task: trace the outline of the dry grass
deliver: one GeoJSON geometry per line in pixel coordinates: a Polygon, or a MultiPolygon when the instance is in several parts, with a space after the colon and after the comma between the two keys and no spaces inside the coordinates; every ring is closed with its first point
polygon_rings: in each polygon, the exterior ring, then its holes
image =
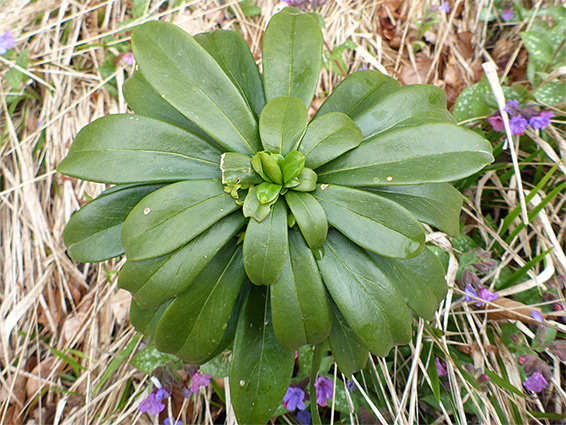
{"type": "MultiPolygon", "coordinates": [[[[0,146],[1,191],[0,196],[1,267],[0,292],[0,424],[101,424],[110,417],[113,424],[152,423],[150,417],[137,413],[138,398],[127,398],[119,410],[121,397],[130,381],[138,392],[147,386],[146,378],[123,361],[98,392],[94,391],[111,361],[121,354],[135,334],[127,319],[129,295],[115,287],[119,261],[91,265],[73,263],[66,254],[62,238],[63,227],[78,207],[104,187],[63,177],[54,171],[78,131],[86,124],[108,113],[127,112],[123,98],[112,96],[106,85],[114,76],[118,90],[133,70],[119,60],[115,73],[104,79],[98,71],[109,53],[118,53],[115,46],[129,39],[131,27],[150,19],[171,20],[192,34],[221,27],[240,31],[247,39],[256,58],[260,58],[261,36],[269,17],[282,6],[277,0],[262,0],[262,17],[245,18],[237,7],[232,15],[227,8],[236,1],[194,1],[171,7],[174,2],[152,1],[140,18],[120,27],[129,16],[132,1],[43,0],[36,2],[8,0],[0,4],[1,31],[8,29],[17,37],[17,50],[29,49],[31,62],[25,88],[13,89],[2,78],[0,86],[2,136],[0,146]],[[73,374],[71,367],[51,350],[55,348],[81,365],[75,381],[64,381],[60,373],[73,374]],[[11,110],[13,97],[32,92],[39,93],[38,99],[24,99],[11,110]],[[111,35],[115,40],[102,47],[101,42],[111,35]]],[[[440,3],[427,0],[385,2],[374,0],[331,0],[318,12],[326,19],[325,39],[329,50],[351,39],[359,47],[343,56],[349,73],[365,64],[399,78],[405,83],[427,82],[444,87],[452,104],[462,89],[482,78],[481,64],[492,59],[509,73],[523,60],[517,33],[530,22],[508,28],[500,25],[501,36],[495,49],[486,36],[486,24],[478,19],[481,6],[493,7],[493,0],[455,0],[452,11],[423,36],[430,43],[416,55],[411,47],[426,9],[440,3]]],[[[448,236],[431,232],[429,241],[450,251],[449,284],[451,289],[432,326],[447,332],[439,339],[419,322],[411,357],[396,350],[395,368],[391,370],[382,359],[371,359],[377,382],[360,382],[361,388],[384,388],[386,411],[375,411],[383,418],[403,425],[418,422],[422,411],[417,389],[428,381],[427,366],[417,355],[431,341],[448,354],[450,345],[469,352],[477,368],[508,376],[511,384],[522,390],[516,361],[502,343],[489,341],[487,328],[497,336],[501,321],[460,301],[461,291],[455,283],[457,259],[448,236]],[[396,371],[403,370],[406,378],[400,382],[396,371]],[[448,323],[457,323],[458,330],[449,329],[448,323]]],[[[508,245],[485,223],[484,194],[503,201],[493,209],[503,216],[519,204],[516,178],[503,185],[494,171],[481,177],[464,207],[468,225],[480,230],[487,248],[502,243],[501,265],[518,269],[545,250],[553,249],[544,262],[536,264],[529,272],[529,280],[510,288],[500,296],[520,293],[535,287],[544,292],[557,275],[566,275],[564,197],[559,195],[508,245]]],[[[563,389],[564,365],[554,357],[554,372],[551,387],[552,401],[531,394],[521,397],[492,384],[489,388],[510,422],[514,406],[523,423],[544,423],[526,413],[534,409],[564,414],[566,395],[563,389]]],[[[473,388],[449,360],[448,381],[453,392],[465,391],[477,408],[480,423],[503,423],[486,393],[473,388]]],[[[561,167],[555,184],[565,180],[566,141],[558,128],[550,129],[560,148],[556,150],[534,133],[528,135],[561,167]]],[[[457,405],[442,405],[437,423],[469,423],[462,397],[457,405]]],[[[514,312],[515,305],[494,305],[508,320],[517,321],[527,341],[535,336],[528,326],[528,310],[514,312]]],[[[213,423],[207,395],[202,393],[190,416],[181,416],[183,422],[213,423]]],[[[318,91],[322,99],[343,77],[324,69],[318,91]]],[[[566,333],[565,325],[550,319],[547,324],[566,333]]],[[[1,75],[15,64],[2,58],[1,75]]],[[[537,195],[526,208],[531,209],[542,199],[537,195]]],[[[528,156],[518,148],[519,160],[528,156]]],[[[526,190],[532,190],[532,183],[523,182],[526,190]]]]}

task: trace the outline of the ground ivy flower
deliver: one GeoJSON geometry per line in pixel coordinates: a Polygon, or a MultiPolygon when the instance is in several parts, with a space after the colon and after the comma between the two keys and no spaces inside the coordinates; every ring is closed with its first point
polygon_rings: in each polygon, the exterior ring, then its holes
{"type": "Polygon", "coordinates": [[[299,411],[296,416],[298,421],[302,424],[307,425],[311,424],[311,415],[309,411],[307,410],[301,410],[303,411],[299,411]]]}
{"type": "Polygon", "coordinates": [[[447,376],[447,372],[446,363],[442,361],[437,357],[436,356],[435,360],[437,371],[437,373],[438,377],[442,377],[447,376]]]}
{"type": "Polygon", "coordinates": [[[160,401],[163,399],[157,399],[157,391],[149,394],[147,398],[142,401],[139,405],[139,409],[141,413],[147,412],[151,415],[156,415],[160,413],[165,409],[165,405],[160,401]]]}
{"type": "Polygon", "coordinates": [[[332,380],[324,376],[320,376],[315,383],[317,402],[321,407],[326,407],[328,399],[332,399],[333,388],[333,384],[332,380]]]}
{"type": "Polygon", "coordinates": [[[206,374],[202,374],[199,372],[195,372],[192,376],[192,380],[191,384],[190,389],[189,388],[190,393],[196,394],[201,387],[206,387],[210,384],[210,380],[213,376],[206,374]]]}
{"type": "Polygon", "coordinates": [[[515,116],[510,119],[509,123],[512,134],[521,135],[523,134],[528,124],[527,120],[521,116],[515,116]]]}
{"type": "Polygon", "coordinates": [[[474,286],[467,284],[469,285],[466,285],[464,290],[465,296],[465,301],[468,302],[475,300],[478,296],[476,290],[472,287],[474,286]]]}
{"type": "MultiPolygon", "coordinates": [[[[480,288],[478,292],[478,296],[483,300],[490,302],[495,300],[500,296],[496,293],[494,293],[484,288],[480,288]]],[[[479,307],[484,304],[481,301],[475,304],[479,307]]]]}
{"type": "Polygon", "coordinates": [[[287,409],[292,412],[299,408],[299,410],[305,410],[306,407],[304,403],[305,393],[301,388],[295,387],[289,387],[285,396],[283,400],[283,406],[287,409]]]}
{"type": "Polygon", "coordinates": [[[531,310],[530,314],[532,318],[539,322],[543,322],[543,319],[540,311],[536,310],[531,310]]]}
{"type": "Polygon", "coordinates": [[[524,387],[533,392],[538,393],[540,392],[549,385],[543,375],[539,371],[535,371],[531,376],[522,383],[524,387]]]}
{"type": "Polygon", "coordinates": [[[506,22],[507,22],[512,19],[513,19],[514,14],[513,9],[509,8],[510,9],[505,9],[501,16],[502,20],[506,22]]]}
{"type": "Polygon", "coordinates": [[[537,114],[539,115],[534,116],[529,119],[529,123],[534,129],[538,129],[543,130],[550,124],[550,118],[554,117],[554,113],[551,111],[544,111],[537,114]]]}
{"type": "Polygon", "coordinates": [[[16,44],[15,41],[16,41],[12,34],[9,30],[6,30],[0,37],[0,54],[5,54],[9,48],[14,48],[16,44]]]}
{"type": "Polygon", "coordinates": [[[449,13],[450,11],[449,3],[450,2],[446,1],[439,6],[439,10],[442,11],[446,12],[444,13],[449,13]]]}

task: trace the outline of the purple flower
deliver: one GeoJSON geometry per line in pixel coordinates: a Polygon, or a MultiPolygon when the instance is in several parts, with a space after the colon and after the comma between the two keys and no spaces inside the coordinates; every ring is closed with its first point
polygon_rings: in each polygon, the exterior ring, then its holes
{"type": "Polygon", "coordinates": [[[506,112],[512,115],[516,115],[520,109],[519,105],[519,101],[515,100],[509,100],[506,104],[505,108],[504,108],[506,112]]]}
{"type": "Polygon", "coordinates": [[[173,421],[170,420],[170,418],[166,418],[164,421],[164,425],[183,425],[182,421],[173,419],[173,421]]]}
{"type": "Polygon", "coordinates": [[[501,16],[503,20],[503,21],[507,22],[512,19],[513,19],[514,15],[513,9],[509,8],[507,10],[506,8],[501,16]]]}
{"type": "Polygon", "coordinates": [[[169,393],[163,388],[159,388],[156,392],[156,393],[155,397],[156,401],[161,401],[161,400],[169,398],[169,393]]]}
{"type": "Polygon", "coordinates": [[[317,400],[317,404],[323,407],[327,406],[327,399],[331,399],[333,391],[333,384],[332,380],[324,376],[321,376],[316,380],[315,384],[317,400]]]}
{"type": "Polygon", "coordinates": [[[541,313],[537,310],[531,310],[530,314],[532,318],[539,322],[543,322],[543,319],[541,313]]]}
{"type": "Polygon", "coordinates": [[[123,54],[122,58],[125,63],[129,65],[133,65],[134,63],[134,57],[133,53],[130,52],[123,54]]]}
{"type": "Polygon", "coordinates": [[[531,376],[522,383],[524,387],[531,391],[536,392],[536,393],[540,392],[549,385],[543,375],[539,371],[535,371],[531,376]]]}
{"type": "Polygon", "coordinates": [[[444,13],[449,13],[450,11],[449,3],[450,2],[446,1],[439,6],[439,10],[442,11],[446,12],[444,13]]]}
{"type": "MultiPolygon", "coordinates": [[[[487,289],[483,288],[480,288],[478,295],[478,297],[485,301],[490,302],[495,300],[500,296],[497,294],[492,292],[487,289]]],[[[476,305],[476,306],[480,307],[479,306],[483,305],[483,302],[479,301],[476,305]]]]}
{"type": "Polygon", "coordinates": [[[534,116],[529,119],[529,124],[535,129],[539,129],[543,130],[550,124],[550,120],[554,115],[555,114],[551,111],[540,112],[537,116],[534,116]]]}
{"type": "Polygon", "coordinates": [[[526,119],[521,116],[518,115],[511,118],[509,122],[511,130],[512,133],[518,135],[522,135],[525,130],[528,123],[526,119]]]}
{"type": "Polygon", "coordinates": [[[361,67],[358,69],[358,71],[369,70],[369,69],[368,65],[365,65],[361,67]]]}
{"type": "Polygon", "coordinates": [[[290,411],[294,411],[297,407],[301,410],[305,410],[305,406],[304,401],[305,395],[304,391],[300,388],[296,387],[289,387],[283,400],[283,406],[290,411]]]}
{"type": "Polygon", "coordinates": [[[203,374],[199,372],[195,372],[192,376],[192,380],[191,384],[190,389],[189,388],[190,393],[196,394],[198,391],[200,387],[205,387],[209,385],[210,384],[210,380],[212,377],[211,375],[203,374]]]}
{"type": "Polygon", "coordinates": [[[6,53],[8,49],[16,47],[15,46],[15,39],[9,30],[6,30],[0,37],[0,54],[4,54],[6,53]]]}
{"type": "Polygon", "coordinates": [[[187,397],[187,399],[191,397],[191,393],[189,389],[190,388],[184,387],[182,389],[182,394],[186,399],[187,397]]]}
{"type": "Polygon", "coordinates": [[[466,285],[464,290],[465,296],[465,298],[464,298],[466,302],[474,301],[478,296],[473,286],[468,284],[469,285],[466,285]]]}
{"type": "Polygon", "coordinates": [[[346,380],[346,382],[345,386],[347,390],[351,392],[356,390],[356,388],[355,384],[353,380],[346,380]]]}
{"type": "Polygon", "coordinates": [[[304,411],[299,411],[296,416],[297,416],[297,420],[302,424],[307,425],[311,424],[311,415],[309,411],[307,410],[302,410],[304,411]]]}
{"type": "Polygon", "coordinates": [[[139,409],[141,413],[148,411],[147,412],[151,415],[156,415],[160,413],[165,409],[165,405],[161,401],[156,399],[156,392],[151,392],[148,397],[139,404],[139,409]]]}
{"type": "Polygon", "coordinates": [[[497,116],[488,117],[488,121],[491,125],[494,131],[498,131],[499,132],[504,130],[504,123],[501,116],[497,114],[497,116]]]}
{"type": "Polygon", "coordinates": [[[437,356],[435,359],[438,377],[442,377],[447,376],[447,374],[446,363],[441,361],[437,356]]]}

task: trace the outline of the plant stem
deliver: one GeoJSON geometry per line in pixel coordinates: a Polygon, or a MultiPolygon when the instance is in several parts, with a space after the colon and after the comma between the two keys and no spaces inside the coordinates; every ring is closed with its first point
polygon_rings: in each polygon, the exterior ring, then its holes
{"type": "Polygon", "coordinates": [[[315,347],[314,353],[309,382],[309,391],[311,399],[310,408],[311,412],[312,424],[315,425],[321,425],[321,421],[318,410],[318,406],[316,402],[316,394],[315,383],[320,366],[322,357],[322,348],[321,344],[317,344],[315,347]]]}

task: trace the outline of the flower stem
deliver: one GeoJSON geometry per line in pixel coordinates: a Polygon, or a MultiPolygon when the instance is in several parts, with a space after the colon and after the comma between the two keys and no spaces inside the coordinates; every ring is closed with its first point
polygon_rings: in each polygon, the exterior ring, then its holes
{"type": "Polygon", "coordinates": [[[315,383],[320,366],[322,357],[322,348],[321,344],[317,344],[315,347],[313,359],[310,376],[309,383],[309,389],[311,401],[310,406],[312,421],[312,425],[321,425],[321,421],[318,410],[318,406],[316,400],[316,394],[315,383]]]}

